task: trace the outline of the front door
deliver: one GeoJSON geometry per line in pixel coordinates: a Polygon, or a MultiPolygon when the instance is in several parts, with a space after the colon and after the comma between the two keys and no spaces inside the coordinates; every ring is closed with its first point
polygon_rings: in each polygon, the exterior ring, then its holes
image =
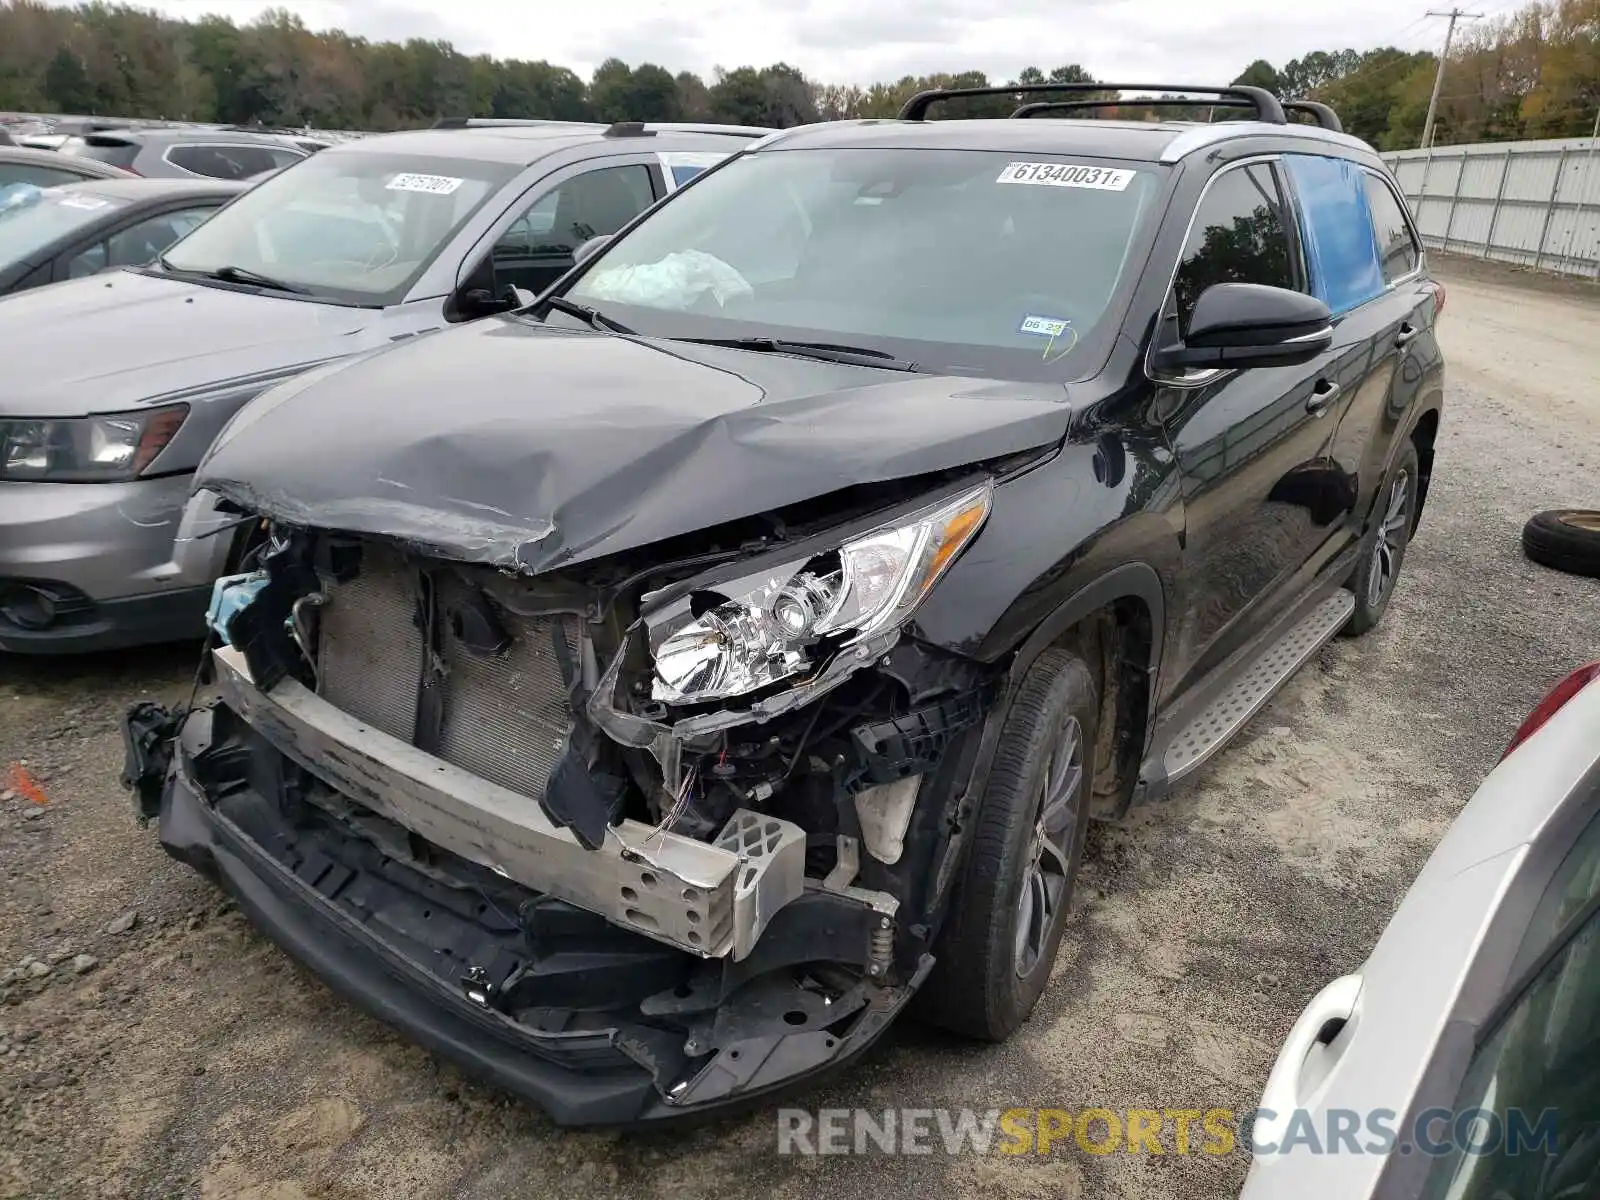
{"type": "MultiPolygon", "coordinates": [[[[1328,491],[1335,483],[1327,469],[1339,395],[1337,351],[1303,365],[1207,373],[1195,378],[1162,381],[1158,407],[1182,475],[1186,516],[1181,605],[1170,686],[1180,692],[1253,637],[1279,609],[1272,601],[1333,535],[1349,501],[1328,491]]],[[[1199,293],[1219,282],[1244,282],[1310,290],[1297,227],[1275,162],[1258,161],[1227,168],[1213,180],[1201,199],[1167,303],[1182,335],[1199,293]]]]}

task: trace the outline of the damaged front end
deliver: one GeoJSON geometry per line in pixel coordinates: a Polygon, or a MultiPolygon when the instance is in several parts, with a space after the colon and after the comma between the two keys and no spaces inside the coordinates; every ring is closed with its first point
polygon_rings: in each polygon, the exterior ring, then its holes
{"type": "Polygon", "coordinates": [[[993,483],[969,475],[906,507],[770,521],[765,536],[696,535],[677,544],[534,576],[430,557],[381,538],[278,525],[238,574],[217,582],[204,699],[188,711],[129,710],[126,779],[170,852],[219,878],[257,923],[330,982],[443,1054],[539,1103],[561,1123],[630,1123],[732,1106],[846,1061],[874,1041],[925,977],[961,847],[963,780],[1000,687],[999,670],[918,642],[906,632],[914,610],[987,519],[993,483]]]}

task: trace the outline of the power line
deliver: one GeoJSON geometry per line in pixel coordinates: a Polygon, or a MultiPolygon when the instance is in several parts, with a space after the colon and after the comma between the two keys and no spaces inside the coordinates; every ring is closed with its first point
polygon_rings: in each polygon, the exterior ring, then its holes
{"type": "Polygon", "coordinates": [[[1461,19],[1477,20],[1484,16],[1480,13],[1468,13],[1454,6],[1448,13],[1429,10],[1427,17],[1448,17],[1449,22],[1443,48],[1439,58],[1434,84],[1426,117],[1421,147],[1426,148],[1431,145],[1439,97],[1442,86],[1444,71],[1457,22],[1461,19]]]}

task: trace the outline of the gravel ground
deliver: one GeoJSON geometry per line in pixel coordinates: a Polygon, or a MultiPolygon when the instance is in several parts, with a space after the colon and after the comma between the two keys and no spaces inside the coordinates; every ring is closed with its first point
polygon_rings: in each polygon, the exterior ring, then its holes
{"type": "MultiPolygon", "coordinates": [[[[1299,1007],[1328,978],[1358,966],[1416,870],[1522,717],[1557,676],[1600,650],[1600,583],[1548,573],[1522,559],[1518,530],[1537,508],[1600,504],[1600,289],[1550,284],[1468,262],[1442,263],[1450,300],[1442,323],[1452,382],[1429,509],[1385,624],[1368,639],[1331,645],[1177,798],[1126,826],[1097,830],[1054,982],[1024,1033],[999,1049],[962,1045],[904,1023],[860,1066],[799,1102],[815,1106],[1249,1108],[1299,1007]]],[[[673,1134],[562,1133],[514,1099],[472,1083],[336,998],[252,930],[215,889],[163,856],[119,789],[118,712],[135,697],[180,698],[193,668],[193,650],[176,648],[71,663],[0,660],[0,766],[22,760],[47,802],[9,793],[0,802],[0,1164],[0,1193],[10,1196],[358,1197],[655,1196],[908,1197],[964,1195],[1202,1199],[1234,1195],[1246,1165],[1243,1155],[1087,1155],[1064,1145],[1047,1157],[951,1156],[807,1159],[777,1156],[772,1113],[673,1134]]]]}

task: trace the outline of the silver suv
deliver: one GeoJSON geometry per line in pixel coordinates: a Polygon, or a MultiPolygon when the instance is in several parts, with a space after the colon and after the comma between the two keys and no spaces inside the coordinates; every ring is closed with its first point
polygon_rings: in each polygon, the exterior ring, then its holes
{"type": "Polygon", "coordinates": [[[581,242],[616,231],[698,171],[751,144],[765,130],[700,131],[701,127],[525,122],[507,125],[457,122],[442,128],[358,139],[320,151],[251,189],[146,266],[52,285],[0,301],[0,345],[29,347],[29,355],[10,361],[0,399],[0,652],[84,651],[200,635],[210,584],[231,550],[227,536],[179,538],[194,469],[222,426],[260,391],[312,367],[507,309],[567,271],[581,242]]]}

